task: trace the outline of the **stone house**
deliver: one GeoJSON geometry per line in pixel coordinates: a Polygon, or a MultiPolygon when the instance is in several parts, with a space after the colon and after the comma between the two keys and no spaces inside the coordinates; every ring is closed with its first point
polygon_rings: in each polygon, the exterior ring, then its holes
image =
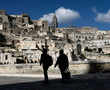
{"type": "Polygon", "coordinates": [[[14,56],[10,53],[8,52],[0,52],[0,64],[16,64],[16,57],[12,57],[14,56]]]}

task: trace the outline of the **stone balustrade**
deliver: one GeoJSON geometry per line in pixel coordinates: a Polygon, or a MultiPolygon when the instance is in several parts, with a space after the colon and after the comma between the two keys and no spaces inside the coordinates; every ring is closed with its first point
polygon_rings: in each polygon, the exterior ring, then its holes
{"type": "MultiPolygon", "coordinates": [[[[71,63],[69,67],[69,69],[72,75],[81,74],[86,74],[91,72],[94,73],[92,72],[96,73],[94,72],[110,71],[110,62],[95,62],[81,61],[76,61],[72,63],[71,63]]],[[[42,67],[38,64],[17,64],[13,65],[9,64],[11,65],[0,65],[0,74],[43,74],[43,72],[42,67]]],[[[60,74],[60,72],[58,68],[59,67],[54,68],[54,65],[50,67],[48,73],[51,74],[60,74]]]]}

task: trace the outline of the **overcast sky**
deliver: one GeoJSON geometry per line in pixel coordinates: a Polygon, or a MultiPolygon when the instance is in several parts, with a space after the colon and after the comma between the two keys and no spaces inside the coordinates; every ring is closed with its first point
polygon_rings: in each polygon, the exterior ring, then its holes
{"type": "Polygon", "coordinates": [[[90,26],[99,28],[101,30],[110,30],[110,0],[0,0],[0,9],[4,9],[8,11],[6,12],[9,14],[17,14],[26,13],[30,15],[32,19],[41,19],[48,20],[50,23],[52,19],[52,17],[55,13],[59,21],[60,27],[67,26],[90,26]]]}

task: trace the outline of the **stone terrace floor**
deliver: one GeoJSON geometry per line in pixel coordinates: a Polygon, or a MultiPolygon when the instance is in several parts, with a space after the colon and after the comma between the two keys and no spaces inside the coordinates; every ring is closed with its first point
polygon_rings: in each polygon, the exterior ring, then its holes
{"type": "Polygon", "coordinates": [[[43,83],[43,78],[39,78],[35,77],[37,78],[33,77],[35,78],[19,77],[7,77],[1,76],[0,79],[0,90],[110,90],[110,73],[102,74],[104,73],[97,73],[99,74],[94,74],[78,75],[72,76],[72,79],[68,80],[66,80],[63,82],[59,79],[61,78],[57,78],[55,79],[51,78],[48,84],[43,83]]]}

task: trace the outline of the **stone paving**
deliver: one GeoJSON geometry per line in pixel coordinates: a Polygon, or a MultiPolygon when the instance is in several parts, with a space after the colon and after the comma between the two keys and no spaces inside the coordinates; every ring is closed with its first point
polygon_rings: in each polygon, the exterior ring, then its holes
{"type": "MultiPolygon", "coordinates": [[[[11,79],[8,82],[10,81],[10,83],[6,84],[1,84],[0,86],[0,90],[110,90],[110,74],[108,73],[106,74],[100,73],[96,74],[92,74],[82,75],[75,75],[71,78],[73,79],[67,80],[66,80],[62,82],[60,78],[55,78],[57,79],[51,78],[48,84],[46,84],[43,82],[43,78],[36,78],[38,77],[34,78],[36,77],[32,78],[24,78],[22,77],[23,78],[17,77],[18,78],[14,77],[16,78],[10,77],[12,78],[8,77],[6,78],[4,77],[5,80],[9,78],[11,79]],[[11,83],[11,81],[13,82],[15,83],[11,83]]],[[[4,82],[3,79],[3,77],[0,77],[0,83],[4,82]]]]}

